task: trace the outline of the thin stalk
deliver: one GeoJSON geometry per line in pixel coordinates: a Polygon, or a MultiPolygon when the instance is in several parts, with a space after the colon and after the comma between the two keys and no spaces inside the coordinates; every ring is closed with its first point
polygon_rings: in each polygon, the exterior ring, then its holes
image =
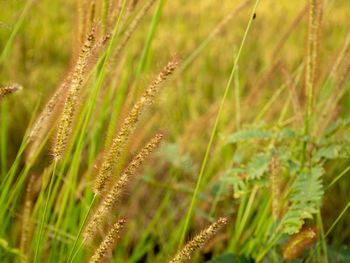
{"type": "Polygon", "coordinates": [[[157,8],[152,20],[150,29],[148,33],[145,45],[143,50],[142,53],[139,65],[137,70],[134,88],[132,92],[132,100],[134,101],[138,91],[138,87],[141,75],[145,68],[146,62],[149,52],[152,40],[153,40],[156,28],[159,23],[161,14],[165,1],[166,0],[159,0],[157,8]]]}
{"type": "Polygon", "coordinates": [[[254,7],[246,29],[239,49],[236,57],[234,63],[227,85],[225,90],[215,122],[207,148],[202,164],[199,176],[197,182],[196,186],[195,191],[192,197],[191,203],[186,216],[185,223],[180,239],[179,248],[182,248],[185,238],[194,207],[202,178],[205,170],[209,155],[214,139],[218,126],[223,110],[228,93],[235,73],[238,66],[239,59],[243,49],[243,47],[247,38],[248,33],[252,23],[254,15],[259,4],[260,0],[257,0],[254,7]]]}
{"type": "Polygon", "coordinates": [[[15,37],[17,34],[20,28],[23,23],[24,19],[34,0],[31,0],[27,1],[20,16],[18,17],[17,21],[12,30],[9,38],[7,41],[2,53],[1,52],[0,61],[0,66],[4,64],[7,59],[9,55],[10,49],[15,37]]]}
{"type": "Polygon", "coordinates": [[[238,130],[240,129],[241,117],[241,110],[240,93],[240,87],[239,76],[238,71],[239,73],[238,67],[235,74],[235,80],[234,84],[235,88],[235,101],[236,119],[236,130],[238,130]]]}
{"type": "Polygon", "coordinates": [[[80,237],[83,229],[87,221],[89,215],[91,211],[94,204],[96,198],[96,194],[94,194],[94,195],[89,206],[86,216],[85,216],[80,228],[77,236],[74,242],[72,249],[68,258],[67,263],[73,262],[74,259],[79,252],[81,248],[84,243],[84,239],[81,243],[79,247],[73,255],[73,253],[80,237]]]}
{"type": "MultiPolygon", "coordinates": [[[[309,135],[310,122],[312,115],[313,108],[314,92],[316,81],[316,76],[318,40],[318,35],[320,24],[319,17],[320,19],[319,0],[309,0],[309,14],[307,44],[307,53],[305,67],[305,78],[306,100],[306,104],[304,124],[304,135],[309,135]]],[[[307,146],[306,140],[303,144],[303,150],[301,164],[301,169],[303,169],[305,163],[307,146]]]]}
{"type": "Polygon", "coordinates": [[[1,178],[4,178],[6,176],[7,164],[6,151],[7,145],[6,147],[7,137],[7,128],[6,130],[7,124],[7,102],[5,99],[1,104],[1,117],[0,136],[0,162],[1,168],[0,172],[1,178]]]}
{"type": "Polygon", "coordinates": [[[251,209],[254,201],[255,200],[255,196],[259,187],[255,186],[252,191],[243,215],[242,220],[241,220],[235,225],[239,226],[238,229],[239,230],[235,229],[236,231],[234,236],[230,243],[229,248],[229,250],[234,250],[232,251],[236,252],[238,241],[247,222],[249,215],[251,209]]]}
{"type": "Polygon", "coordinates": [[[326,191],[331,187],[339,180],[350,170],[350,166],[347,167],[347,168],[340,173],[337,177],[333,179],[331,183],[328,183],[330,184],[326,187],[325,188],[324,190],[326,191]]]}
{"type": "Polygon", "coordinates": [[[282,236],[282,232],[281,234],[280,232],[278,236],[275,235],[275,238],[270,242],[272,243],[268,244],[265,250],[257,256],[256,261],[256,262],[260,262],[262,259],[266,254],[276,243],[280,238],[282,236]]]}
{"type": "Polygon", "coordinates": [[[37,241],[35,253],[34,258],[34,262],[36,263],[40,261],[40,257],[39,255],[43,229],[44,224],[47,211],[48,204],[50,199],[51,192],[56,170],[57,162],[55,161],[53,165],[53,169],[52,174],[50,180],[49,186],[48,193],[45,204],[43,214],[41,220],[39,224],[38,241],[37,241]]]}
{"type": "Polygon", "coordinates": [[[317,223],[319,226],[321,236],[320,239],[321,239],[322,247],[324,254],[324,263],[328,263],[329,262],[328,259],[327,246],[325,240],[325,236],[323,224],[321,214],[320,207],[318,208],[317,217],[317,223]]]}
{"type": "Polygon", "coordinates": [[[217,35],[221,32],[224,27],[228,25],[230,21],[238,15],[240,11],[246,7],[253,0],[247,0],[243,2],[238,6],[222,20],[217,24],[217,25],[211,32],[200,44],[187,58],[182,64],[180,73],[181,72],[185,71],[188,67],[199,55],[217,35]]]}

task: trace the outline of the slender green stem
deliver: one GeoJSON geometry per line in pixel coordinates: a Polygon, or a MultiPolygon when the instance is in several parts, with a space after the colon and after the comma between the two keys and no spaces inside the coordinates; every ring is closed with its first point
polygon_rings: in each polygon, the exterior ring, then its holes
{"type": "Polygon", "coordinates": [[[234,82],[235,90],[235,101],[236,119],[236,130],[238,130],[240,129],[241,117],[241,112],[240,91],[240,87],[239,76],[238,71],[239,73],[238,67],[235,73],[235,84],[234,82]]]}
{"type": "Polygon", "coordinates": [[[317,217],[318,228],[320,229],[320,237],[322,245],[322,247],[324,254],[324,263],[328,263],[328,257],[327,248],[325,240],[324,230],[323,223],[322,219],[321,214],[320,208],[318,208],[317,217]]]}
{"type": "Polygon", "coordinates": [[[182,232],[180,240],[179,247],[181,248],[183,245],[189,224],[196,201],[197,196],[204,173],[208,159],[209,155],[214,139],[218,126],[223,110],[225,103],[233,78],[238,66],[239,59],[241,54],[250,28],[253,20],[253,17],[259,4],[260,0],[257,0],[254,7],[246,29],[239,49],[236,57],[234,63],[227,85],[225,90],[215,122],[207,148],[202,164],[199,176],[197,182],[194,194],[193,194],[190,206],[187,213],[184,226],[182,232]]]}
{"type": "Polygon", "coordinates": [[[324,190],[326,191],[327,190],[331,187],[339,180],[350,170],[350,166],[347,167],[347,168],[340,173],[337,177],[333,179],[331,183],[328,183],[330,184],[326,187],[325,188],[324,190]]]}
{"type": "Polygon", "coordinates": [[[132,100],[134,101],[138,91],[138,87],[141,75],[145,68],[151,44],[152,41],[154,37],[155,31],[160,20],[161,14],[165,1],[166,0],[159,0],[157,8],[152,20],[149,32],[148,33],[145,45],[143,49],[139,65],[136,73],[136,77],[133,91],[132,92],[132,100]]]}
{"type": "Polygon", "coordinates": [[[238,229],[235,229],[235,234],[229,245],[229,250],[236,252],[235,249],[237,249],[237,245],[239,241],[239,239],[246,224],[256,195],[258,188],[259,187],[255,186],[252,191],[250,195],[249,199],[242,218],[239,222],[237,222],[238,229]]]}
{"type": "Polygon", "coordinates": [[[10,52],[11,46],[14,40],[14,39],[18,32],[20,28],[23,23],[24,19],[34,0],[30,0],[28,1],[27,1],[20,16],[19,17],[11,32],[11,34],[8,40],[7,41],[2,53],[1,52],[0,61],[0,66],[4,64],[8,57],[10,52]]]}
{"type": "Polygon", "coordinates": [[[43,231],[43,227],[45,223],[45,221],[47,210],[48,205],[50,198],[52,188],[54,180],[56,169],[57,164],[56,160],[53,164],[53,169],[52,174],[50,180],[48,192],[46,200],[42,217],[40,221],[39,227],[38,238],[34,257],[34,261],[35,263],[40,262],[40,256],[39,254],[40,250],[41,242],[43,231]]]}
{"type": "Polygon", "coordinates": [[[237,14],[249,4],[250,4],[251,0],[247,0],[243,2],[238,6],[221,21],[220,22],[212,31],[201,43],[187,58],[182,64],[181,67],[181,72],[185,71],[189,66],[200,54],[209,44],[220,32],[232,19],[236,17],[237,14]]]}
{"type": "Polygon", "coordinates": [[[0,172],[1,178],[4,178],[6,174],[7,166],[6,150],[7,148],[7,128],[6,130],[7,124],[7,113],[8,115],[7,108],[7,102],[5,99],[1,104],[1,110],[0,115],[1,113],[1,118],[0,123],[1,121],[0,132],[0,163],[1,167],[0,172]]]}
{"type": "Polygon", "coordinates": [[[78,249],[76,250],[74,254],[73,253],[80,237],[83,229],[86,223],[93,206],[96,198],[96,194],[94,194],[94,195],[88,209],[86,216],[85,216],[80,228],[77,236],[74,242],[72,249],[68,258],[67,263],[73,262],[74,259],[79,252],[81,248],[84,243],[84,239],[81,243],[78,249]]]}
{"type": "MultiPolygon", "coordinates": [[[[282,233],[278,233],[280,234],[276,235],[277,234],[273,235],[275,236],[273,240],[268,244],[264,251],[257,256],[256,261],[257,262],[261,261],[266,254],[276,243],[280,238],[282,235],[282,233]]],[[[278,232],[274,232],[276,233],[278,232]]]]}

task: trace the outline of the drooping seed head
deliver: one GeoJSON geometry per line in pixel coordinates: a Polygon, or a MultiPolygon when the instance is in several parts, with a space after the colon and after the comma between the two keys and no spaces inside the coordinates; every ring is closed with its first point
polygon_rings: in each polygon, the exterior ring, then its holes
{"type": "Polygon", "coordinates": [[[71,133],[72,125],[74,116],[77,109],[80,92],[83,82],[86,69],[91,53],[95,36],[95,29],[93,28],[86,41],[81,51],[76,65],[74,69],[73,77],[69,86],[68,91],[63,110],[61,118],[58,125],[58,129],[54,147],[53,154],[55,161],[59,161],[62,157],[66,147],[68,139],[71,133]]]}
{"type": "Polygon", "coordinates": [[[154,102],[155,97],[162,82],[164,82],[170,74],[174,71],[178,64],[178,60],[176,57],[174,60],[168,63],[166,67],[164,67],[160,74],[153,80],[148,88],[140,99],[133,107],[126,119],[125,119],[117,136],[113,140],[111,145],[108,151],[104,157],[102,164],[100,168],[95,187],[95,193],[97,194],[102,191],[112,172],[121,155],[130,136],[133,132],[138,121],[141,115],[145,110],[146,106],[154,102]]]}
{"type": "Polygon", "coordinates": [[[103,259],[108,251],[116,240],[119,239],[119,235],[122,229],[126,222],[126,220],[121,218],[118,222],[113,225],[108,234],[97,249],[96,250],[94,254],[90,259],[90,263],[95,263],[102,262],[103,259]]]}
{"type": "Polygon", "coordinates": [[[190,259],[194,252],[200,248],[201,248],[214,236],[221,227],[227,223],[228,219],[226,218],[220,218],[214,223],[206,229],[203,231],[192,240],[186,244],[184,248],[169,262],[172,263],[180,263],[185,262],[190,259]]]}
{"type": "Polygon", "coordinates": [[[292,260],[298,258],[303,249],[315,242],[317,239],[317,234],[315,229],[313,228],[307,228],[291,236],[284,247],[282,253],[283,258],[286,260],[292,260]]]}
{"type": "Polygon", "coordinates": [[[107,214],[112,208],[115,204],[120,198],[126,185],[130,179],[135,173],[137,169],[141,166],[144,161],[160,143],[163,137],[163,134],[157,134],[138,154],[127,167],[118,181],[112,188],[103,200],[100,206],[93,215],[85,230],[85,235],[86,239],[91,239],[101,223],[105,218],[107,214]]]}
{"type": "Polygon", "coordinates": [[[29,133],[28,138],[29,141],[33,141],[47,124],[48,124],[48,121],[64,94],[64,88],[66,87],[66,83],[65,82],[60,85],[47,103],[37,119],[34,123],[34,124],[29,133]]]}

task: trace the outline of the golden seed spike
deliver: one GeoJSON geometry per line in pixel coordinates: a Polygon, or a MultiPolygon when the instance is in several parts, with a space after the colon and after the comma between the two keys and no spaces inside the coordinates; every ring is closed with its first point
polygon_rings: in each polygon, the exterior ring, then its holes
{"type": "Polygon", "coordinates": [[[174,71],[179,61],[175,59],[168,63],[157,77],[150,85],[138,102],[134,106],[127,117],[122,125],[119,133],[113,140],[108,152],[104,157],[104,159],[100,168],[97,180],[95,187],[95,192],[96,194],[100,193],[103,189],[121,154],[124,149],[126,144],[136,125],[141,115],[144,111],[147,105],[153,103],[156,94],[161,83],[165,81],[168,76],[174,71]]]}
{"type": "Polygon", "coordinates": [[[172,263],[177,263],[186,262],[187,260],[191,258],[192,254],[198,249],[204,246],[209,240],[209,239],[213,237],[221,227],[227,223],[228,219],[226,218],[219,218],[218,220],[203,231],[192,240],[186,244],[184,248],[169,262],[172,263]]]}

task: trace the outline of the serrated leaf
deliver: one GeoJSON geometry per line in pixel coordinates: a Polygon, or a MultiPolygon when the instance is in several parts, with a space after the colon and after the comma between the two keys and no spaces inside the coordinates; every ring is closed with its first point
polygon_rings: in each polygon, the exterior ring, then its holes
{"type": "Polygon", "coordinates": [[[350,124],[350,118],[342,119],[341,118],[336,121],[330,124],[327,128],[325,132],[325,136],[329,136],[337,130],[343,127],[345,127],[350,124]]]}
{"type": "Polygon", "coordinates": [[[254,155],[249,163],[248,163],[246,171],[249,176],[250,179],[254,179],[258,178],[264,174],[269,168],[271,158],[269,155],[265,154],[258,154],[254,155]]]}
{"type": "Polygon", "coordinates": [[[322,158],[330,159],[334,159],[339,158],[339,151],[337,146],[335,145],[330,145],[332,146],[324,147],[320,148],[317,152],[314,157],[316,160],[320,160],[322,158]]]}
{"type": "Polygon", "coordinates": [[[250,140],[263,139],[265,140],[270,139],[274,137],[274,134],[266,130],[256,129],[250,129],[248,130],[241,130],[227,137],[227,142],[229,143],[233,143],[241,141],[250,140]]]}
{"type": "Polygon", "coordinates": [[[284,229],[283,232],[289,234],[293,234],[299,231],[303,224],[305,219],[312,219],[314,214],[317,212],[317,207],[323,195],[322,176],[324,172],[323,168],[319,166],[316,166],[312,168],[311,174],[307,174],[305,173],[298,175],[292,189],[292,194],[291,199],[292,203],[287,212],[283,220],[284,229]]]}
{"type": "Polygon", "coordinates": [[[280,139],[287,138],[293,139],[298,138],[298,137],[297,133],[289,129],[285,129],[287,128],[284,129],[280,132],[276,134],[276,138],[280,139]]]}

